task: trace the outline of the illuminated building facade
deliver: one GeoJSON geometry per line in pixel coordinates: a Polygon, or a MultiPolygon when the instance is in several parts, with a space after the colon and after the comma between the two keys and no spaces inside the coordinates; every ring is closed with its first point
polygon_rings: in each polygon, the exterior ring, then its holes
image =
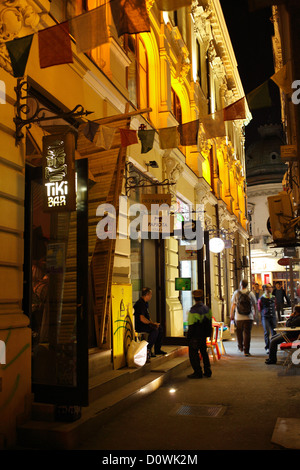
{"type": "Polygon", "coordinates": [[[191,292],[175,290],[175,278],[191,278],[191,288],[203,288],[216,320],[228,321],[231,295],[242,278],[250,278],[245,173],[244,128],[251,118],[247,105],[245,117],[224,121],[225,132],[210,138],[201,124],[195,144],[162,146],[160,130],[178,128],[199,119],[200,123],[245,97],[219,0],[193,1],[190,6],[173,11],[161,11],[154,0],[146,0],[151,32],[118,36],[108,1],[16,1],[11,8],[1,4],[2,19],[5,26],[2,30],[0,81],[5,84],[5,104],[0,104],[1,172],[0,190],[1,218],[1,253],[0,260],[1,288],[0,339],[6,343],[6,364],[1,365],[1,404],[0,443],[4,447],[13,445],[17,424],[28,418],[33,400],[58,404],[87,405],[89,351],[113,351],[111,311],[111,289],[113,285],[132,285],[132,302],[136,300],[145,284],[153,288],[152,317],[164,326],[167,342],[185,342],[186,313],[192,303],[191,292]],[[102,204],[111,204],[121,217],[135,203],[140,203],[145,195],[170,195],[174,227],[180,227],[183,220],[192,220],[198,206],[203,225],[205,247],[190,261],[179,247],[190,245],[188,241],[162,237],[133,240],[124,235],[122,223],[117,227],[118,237],[100,240],[96,231],[100,216],[96,209],[102,204]],[[100,7],[104,8],[106,21],[110,31],[107,42],[85,53],[78,52],[72,35],[72,62],[44,68],[40,67],[38,32],[100,7]],[[33,39],[24,77],[15,78],[5,42],[32,34],[33,39]],[[154,130],[153,145],[143,154],[140,142],[123,145],[120,129],[135,131],[154,130]],[[32,126],[16,129],[15,114],[24,98],[32,126]],[[220,254],[209,251],[209,238],[222,237],[225,247],[220,254]],[[104,127],[114,131],[110,145],[99,145],[100,133],[104,127]],[[76,190],[76,211],[63,209],[73,186],[76,190]],[[66,153],[66,136],[71,128],[76,144],[66,153]],[[97,134],[92,136],[87,131],[87,124],[97,124],[97,134]],[[77,114],[77,105],[94,114],[77,114]],[[35,120],[36,110],[43,108],[43,118],[35,120]],[[47,147],[47,138],[54,139],[53,148],[47,147]],[[121,196],[128,197],[123,208],[121,196]],[[45,211],[45,194],[49,205],[45,211]],[[28,84],[22,88],[22,79],[28,84]],[[63,141],[64,148],[56,144],[63,141]]]}

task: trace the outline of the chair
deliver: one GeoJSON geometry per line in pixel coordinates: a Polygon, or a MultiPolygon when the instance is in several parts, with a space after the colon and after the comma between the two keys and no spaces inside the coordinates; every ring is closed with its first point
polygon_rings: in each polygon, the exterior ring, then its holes
{"type": "Polygon", "coordinates": [[[293,341],[290,340],[282,343],[280,345],[280,350],[285,352],[286,353],[286,357],[284,361],[283,366],[286,366],[288,370],[292,365],[292,362],[291,357],[295,351],[295,350],[299,348],[298,344],[295,348],[295,342],[299,342],[300,338],[300,334],[297,339],[293,341]]]}
{"type": "Polygon", "coordinates": [[[217,354],[218,359],[221,359],[221,355],[218,343],[219,332],[220,328],[220,324],[215,322],[213,322],[212,327],[212,333],[211,338],[207,338],[206,345],[207,343],[207,347],[211,350],[214,361],[216,361],[216,354],[217,354]],[[216,353],[215,355],[214,347],[216,349],[216,353]]]}
{"type": "Polygon", "coordinates": [[[225,348],[223,342],[223,336],[224,322],[217,322],[213,316],[213,324],[218,324],[219,326],[219,333],[217,338],[217,342],[219,343],[222,354],[226,354],[225,348]]]}

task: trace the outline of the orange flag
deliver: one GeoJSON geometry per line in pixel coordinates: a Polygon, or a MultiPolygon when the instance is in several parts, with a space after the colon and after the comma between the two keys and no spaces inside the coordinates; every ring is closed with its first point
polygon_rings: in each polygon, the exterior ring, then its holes
{"type": "Polygon", "coordinates": [[[135,34],[145,32],[150,32],[150,21],[146,6],[145,0],[111,0],[110,5],[113,18],[117,31],[119,37],[124,34],[135,34]]]}
{"type": "Polygon", "coordinates": [[[40,67],[44,68],[56,65],[64,64],[73,62],[71,43],[69,32],[69,25],[67,21],[60,24],[38,31],[39,55],[40,67]]]}
{"type": "Polygon", "coordinates": [[[243,98],[228,106],[223,110],[224,114],[224,121],[236,120],[241,119],[245,119],[246,117],[245,104],[245,98],[243,98]]]}
{"type": "Polygon", "coordinates": [[[138,143],[137,135],[137,131],[135,130],[125,129],[121,129],[120,127],[119,132],[120,130],[121,142],[121,146],[124,147],[137,143],[138,143]]]}
{"type": "Polygon", "coordinates": [[[223,115],[223,110],[221,110],[201,118],[201,120],[204,130],[205,136],[207,140],[218,137],[222,137],[226,135],[225,125],[223,115]]]}
{"type": "Polygon", "coordinates": [[[180,136],[180,144],[184,146],[186,146],[197,145],[198,139],[199,124],[199,120],[195,120],[184,124],[179,125],[178,129],[180,136]]]}

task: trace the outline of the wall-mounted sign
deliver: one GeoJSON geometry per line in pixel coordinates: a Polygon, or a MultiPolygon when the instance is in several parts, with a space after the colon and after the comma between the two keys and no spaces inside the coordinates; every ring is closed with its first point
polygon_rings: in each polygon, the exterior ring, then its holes
{"type": "Polygon", "coordinates": [[[43,184],[45,189],[44,206],[44,211],[72,211],[76,210],[75,166],[75,138],[74,133],[69,131],[65,133],[49,135],[43,137],[43,184]]]}
{"type": "Polygon", "coordinates": [[[184,291],[190,291],[191,289],[191,278],[175,278],[175,290],[184,291]]]}
{"type": "Polygon", "coordinates": [[[181,245],[178,247],[178,251],[179,261],[183,261],[188,260],[190,261],[197,260],[197,246],[195,245],[181,245]]]}

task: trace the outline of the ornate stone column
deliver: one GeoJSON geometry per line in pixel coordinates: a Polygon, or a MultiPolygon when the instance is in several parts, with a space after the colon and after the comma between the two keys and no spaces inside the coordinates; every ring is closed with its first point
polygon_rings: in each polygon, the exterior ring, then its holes
{"type": "Polygon", "coordinates": [[[23,293],[24,212],[25,172],[25,146],[24,142],[19,146],[15,146],[15,126],[13,121],[14,111],[16,79],[12,75],[12,70],[5,42],[35,32],[39,26],[41,15],[49,9],[50,2],[44,0],[37,2],[22,0],[2,1],[0,3],[0,80],[5,83],[6,95],[5,104],[1,104],[0,137],[1,144],[0,157],[0,302],[0,340],[5,343],[6,351],[6,357],[5,364],[0,364],[0,448],[9,448],[14,445],[16,437],[16,422],[29,411],[27,405],[31,390],[31,331],[29,327],[29,317],[23,311],[22,305],[23,293]]]}

